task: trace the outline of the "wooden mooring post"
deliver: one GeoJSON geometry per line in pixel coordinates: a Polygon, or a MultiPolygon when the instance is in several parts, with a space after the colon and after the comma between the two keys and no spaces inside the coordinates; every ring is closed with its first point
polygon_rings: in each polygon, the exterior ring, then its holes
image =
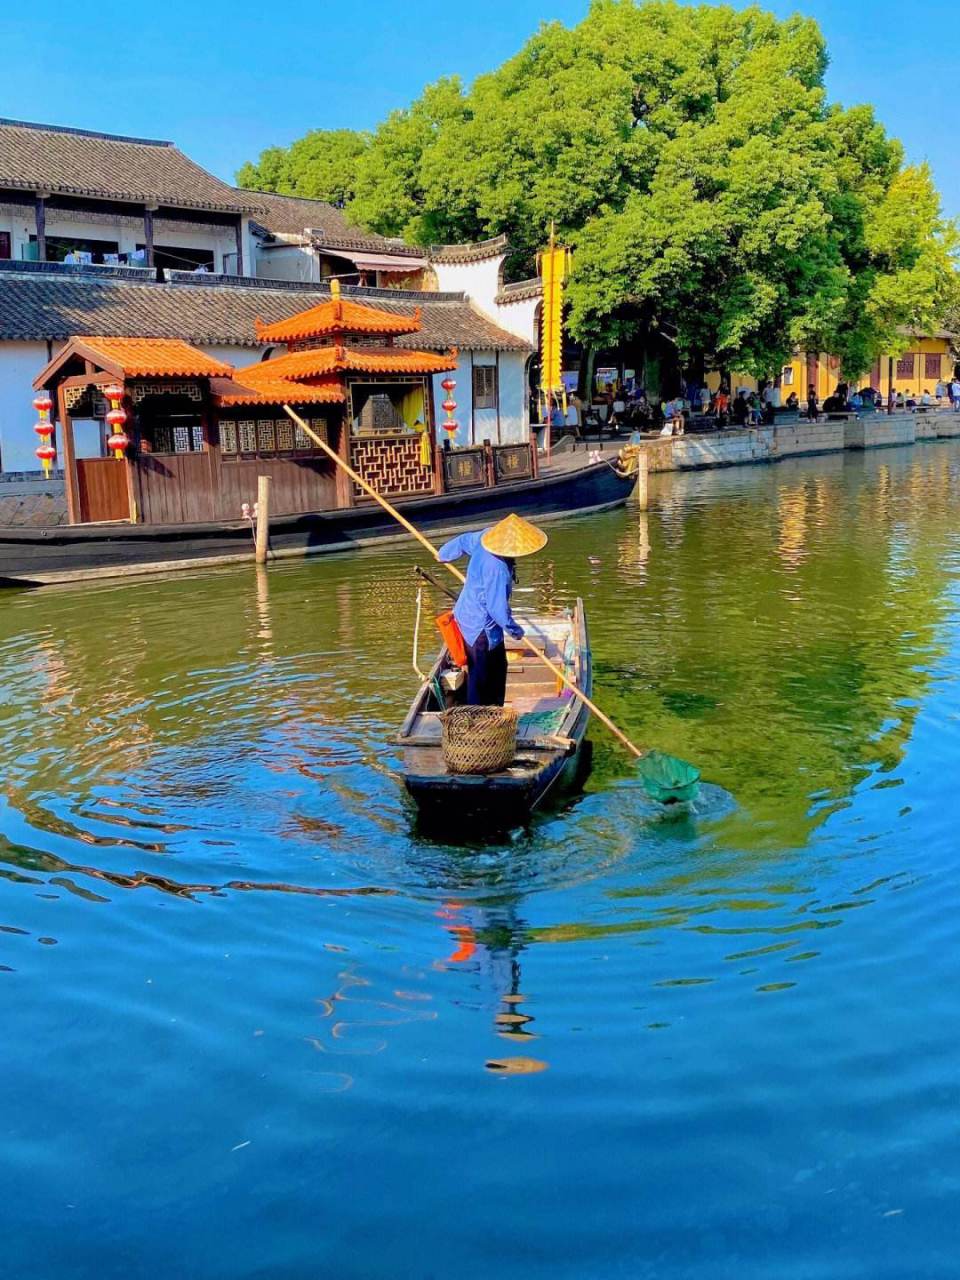
{"type": "Polygon", "coordinates": [[[267,475],[258,475],[256,531],[256,548],[255,559],[257,564],[266,564],[268,559],[269,539],[269,501],[271,477],[267,475]]]}
{"type": "Polygon", "coordinates": [[[642,511],[646,511],[648,507],[648,453],[646,447],[642,446],[637,449],[636,459],[637,469],[637,481],[631,496],[633,503],[642,511]]]}

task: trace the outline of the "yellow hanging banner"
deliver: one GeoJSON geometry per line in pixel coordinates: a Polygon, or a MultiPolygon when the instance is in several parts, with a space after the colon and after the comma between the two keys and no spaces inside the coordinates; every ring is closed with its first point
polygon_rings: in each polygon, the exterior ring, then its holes
{"type": "Polygon", "coordinates": [[[538,256],[542,286],[541,351],[541,397],[547,404],[555,397],[562,397],[564,390],[561,376],[562,364],[562,322],[563,288],[569,269],[570,257],[569,250],[555,243],[554,232],[552,226],[548,247],[538,256]]]}

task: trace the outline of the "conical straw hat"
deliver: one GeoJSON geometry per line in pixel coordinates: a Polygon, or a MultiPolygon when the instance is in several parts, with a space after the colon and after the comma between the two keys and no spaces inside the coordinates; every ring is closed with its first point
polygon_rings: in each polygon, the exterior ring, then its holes
{"type": "Polygon", "coordinates": [[[481,544],[487,551],[499,556],[513,558],[524,556],[540,551],[548,541],[547,535],[531,523],[515,514],[510,514],[482,535],[481,544]]]}

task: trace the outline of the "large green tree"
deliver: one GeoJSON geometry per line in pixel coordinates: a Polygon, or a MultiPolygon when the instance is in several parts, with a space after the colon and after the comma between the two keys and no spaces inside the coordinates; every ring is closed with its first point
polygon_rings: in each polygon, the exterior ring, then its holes
{"type": "Polygon", "coordinates": [[[756,7],[682,6],[667,0],[594,0],[586,18],[571,30],[556,22],[543,25],[516,56],[466,89],[455,79],[442,79],[380,125],[357,159],[351,215],[366,226],[419,243],[467,240],[506,232],[530,269],[551,222],[576,252],[569,292],[571,330],[586,343],[602,346],[630,336],[675,349],[683,360],[770,371],[795,347],[832,350],[856,373],[899,340],[900,330],[935,327],[955,289],[955,229],[943,219],[928,169],[904,166],[902,150],[864,106],[845,110],[828,103],[824,86],[827,50],[816,22],[795,16],[782,21],[756,7]]]}
{"type": "Polygon", "coordinates": [[[356,195],[359,162],[370,144],[370,134],[341,129],[337,130],[313,130],[286,148],[272,147],[264,150],[257,161],[245,163],[236,174],[237,185],[251,189],[324,200],[342,207],[356,195]]]}

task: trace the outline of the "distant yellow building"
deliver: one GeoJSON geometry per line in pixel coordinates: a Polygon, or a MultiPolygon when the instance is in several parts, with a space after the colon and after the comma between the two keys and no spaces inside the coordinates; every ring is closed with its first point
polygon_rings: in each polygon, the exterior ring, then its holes
{"type": "MultiPolygon", "coordinates": [[[[943,331],[929,337],[914,337],[909,340],[907,350],[893,360],[893,392],[917,397],[928,391],[933,395],[938,382],[945,383],[952,379],[955,361],[952,351],[953,334],[943,331]]],[[[794,392],[802,403],[811,384],[815,386],[817,397],[821,401],[833,392],[842,376],[839,357],[823,353],[798,353],[781,370],[779,383],[781,404],[794,392]]],[[[887,397],[891,391],[890,358],[885,356],[874,361],[872,368],[857,378],[846,378],[851,389],[871,386],[887,397]]],[[[753,376],[737,372],[731,372],[731,388],[745,387],[752,391],[757,389],[759,383],[753,376]]],[[[712,392],[718,388],[720,380],[719,371],[711,371],[707,376],[707,384],[712,392]]]]}
{"type": "MultiPolygon", "coordinates": [[[[933,336],[911,338],[906,351],[893,359],[892,391],[917,397],[928,391],[933,395],[938,382],[945,383],[952,379],[955,361],[951,351],[952,334],[941,332],[933,336]]],[[[800,401],[806,400],[808,385],[814,385],[820,401],[833,392],[841,378],[840,362],[837,357],[821,353],[798,353],[780,372],[781,401],[785,401],[793,390],[800,401]]],[[[857,378],[846,378],[851,388],[870,386],[887,397],[891,392],[890,357],[884,356],[874,361],[872,368],[857,378]]]]}

